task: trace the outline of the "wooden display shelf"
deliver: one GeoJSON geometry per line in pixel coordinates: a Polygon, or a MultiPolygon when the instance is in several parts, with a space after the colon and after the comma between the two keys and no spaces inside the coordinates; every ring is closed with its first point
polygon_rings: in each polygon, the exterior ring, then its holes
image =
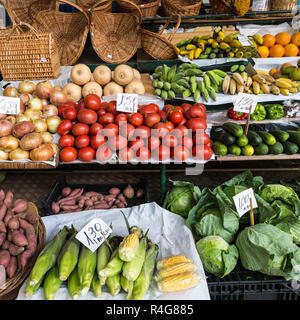
{"type": "Polygon", "coordinates": [[[237,156],[231,155],[233,156],[228,155],[224,156],[216,156],[216,161],[238,161],[263,160],[291,160],[300,159],[300,154],[296,154],[292,155],[283,154],[281,155],[265,155],[241,156],[237,156]]]}

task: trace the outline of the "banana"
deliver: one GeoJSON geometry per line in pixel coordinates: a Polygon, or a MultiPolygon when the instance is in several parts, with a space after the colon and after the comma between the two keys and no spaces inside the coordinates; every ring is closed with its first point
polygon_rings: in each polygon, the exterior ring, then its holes
{"type": "Polygon", "coordinates": [[[217,93],[219,93],[219,86],[215,85],[217,84],[212,83],[211,86],[215,91],[217,93]]]}
{"type": "Polygon", "coordinates": [[[268,85],[264,84],[260,84],[260,89],[264,92],[262,93],[269,94],[270,92],[270,87],[268,85]]]}
{"type": "Polygon", "coordinates": [[[239,73],[236,72],[232,74],[233,79],[239,84],[243,86],[244,85],[244,81],[242,77],[239,73]]]}
{"type": "Polygon", "coordinates": [[[208,92],[210,97],[215,101],[216,101],[216,93],[213,87],[209,86],[207,89],[208,92]]]}
{"type": "Polygon", "coordinates": [[[171,82],[174,83],[172,82],[177,82],[178,81],[184,77],[184,73],[182,72],[180,72],[176,74],[175,75],[172,79],[171,82]]]}
{"type": "Polygon", "coordinates": [[[230,84],[229,88],[230,92],[231,95],[235,95],[236,94],[236,90],[237,86],[236,82],[232,77],[230,80],[230,84]]]}
{"type": "Polygon", "coordinates": [[[248,79],[248,76],[247,71],[246,73],[245,71],[241,73],[241,76],[244,82],[244,84],[246,84],[248,79]]]}
{"type": "Polygon", "coordinates": [[[287,82],[282,79],[277,79],[275,83],[275,85],[279,87],[280,88],[284,89],[288,89],[292,88],[292,85],[291,84],[287,82]]]}
{"type": "Polygon", "coordinates": [[[275,83],[276,80],[271,76],[267,73],[263,74],[258,74],[261,76],[267,81],[265,82],[275,83]]]}
{"type": "Polygon", "coordinates": [[[191,61],[194,60],[195,52],[194,48],[193,50],[189,51],[188,57],[190,61],[191,59],[191,61]]]}
{"type": "Polygon", "coordinates": [[[242,94],[244,91],[244,86],[239,84],[238,82],[236,85],[236,89],[237,93],[241,92],[242,94]]]}
{"type": "Polygon", "coordinates": [[[280,89],[280,93],[286,96],[290,95],[289,94],[289,89],[285,88],[278,88],[280,89]]]}
{"type": "Polygon", "coordinates": [[[228,74],[224,79],[223,81],[222,88],[223,93],[226,94],[228,93],[230,84],[231,77],[228,74]]]}
{"type": "Polygon", "coordinates": [[[199,80],[197,83],[198,89],[199,89],[202,96],[203,96],[204,88],[205,90],[205,85],[203,80],[199,80]]]}
{"type": "Polygon", "coordinates": [[[271,92],[275,95],[279,95],[280,93],[280,88],[274,85],[271,87],[271,92]]]}
{"type": "Polygon", "coordinates": [[[200,91],[201,90],[197,89],[194,94],[193,97],[195,102],[198,102],[199,101],[201,97],[200,91]]]}
{"type": "Polygon", "coordinates": [[[252,78],[249,76],[247,79],[245,86],[248,90],[249,90],[253,82],[252,78]]]}
{"type": "Polygon", "coordinates": [[[168,72],[167,80],[168,82],[172,82],[173,79],[176,74],[176,73],[177,68],[175,64],[174,66],[172,66],[168,72]]]}
{"type": "Polygon", "coordinates": [[[192,82],[190,86],[190,89],[192,93],[195,93],[197,89],[197,82],[192,82]]]}
{"type": "Polygon", "coordinates": [[[277,80],[281,80],[286,82],[290,84],[291,86],[292,84],[292,87],[296,88],[300,85],[296,82],[291,80],[292,79],[284,78],[280,78],[277,80]]]}
{"type": "Polygon", "coordinates": [[[223,78],[225,78],[227,75],[227,73],[223,71],[218,69],[213,69],[215,70],[212,70],[215,74],[223,78]]]}
{"type": "Polygon", "coordinates": [[[203,94],[204,95],[202,95],[205,101],[208,102],[209,100],[209,94],[207,89],[205,88],[204,87],[203,94]]]}
{"type": "Polygon", "coordinates": [[[190,51],[191,50],[197,49],[197,47],[193,44],[189,44],[186,46],[186,50],[190,51]]]}
{"type": "Polygon", "coordinates": [[[255,94],[259,94],[260,89],[260,85],[257,81],[253,81],[252,88],[253,86],[253,93],[255,94]]]}
{"type": "Polygon", "coordinates": [[[212,84],[210,78],[207,74],[204,74],[203,79],[205,86],[206,87],[212,86],[210,85],[212,84]]]}
{"type": "Polygon", "coordinates": [[[168,73],[170,69],[170,67],[169,67],[165,64],[164,63],[162,71],[162,75],[163,81],[167,81],[168,77],[168,73]]]}
{"type": "Polygon", "coordinates": [[[289,92],[292,93],[297,93],[297,91],[298,93],[297,88],[293,87],[289,89],[289,92]]]}
{"type": "Polygon", "coordinates": [[[263,39],[260,35],[256,34],[253,36],[250,37],[257,43],[257,44],[261,46],[262,44],[263,46],[263,39]]]}
{"type": "Polygon", "coordinates": [[[197,59],[198,59],[203,50],[202,48],[197,48],[195,51],[194,58],[197,59]]]}
{"type": "Polygon", "coordinates": [[[256,74],[252,76],[252,79],[257,82],[261,84],[266,84],[266,82],[265,78],[264,78],[260,75],[258,74],[256,74]]]}
{"type": "Polygon", "coordinates": [[[229,44],[225,42],[221,42],[219,45],[219,47],[223,50],[225,50],[231,47],[230,46],[229,44]]]}

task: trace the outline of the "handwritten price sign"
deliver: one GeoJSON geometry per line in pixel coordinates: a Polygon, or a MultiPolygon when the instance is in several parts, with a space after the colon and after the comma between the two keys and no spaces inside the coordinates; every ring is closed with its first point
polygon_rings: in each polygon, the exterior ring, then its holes
{"type": "Polygon", "coordinates": [[[252,188],[250,188],[234,196],[233,198],[237,211],[240,216],[244,215],[246,212],[250,211],[250,197],[252,200],[252,207],[253,209],[258,207],[257,204],[255,197],[254,192],[252,188]]]}
{"type": "Polygon", "coordinates": [[[237,112],[250,113],[252,114],[255,110],[255,108],[257,104],[257,96],[255,95],[243,93],[239,92],[237,97],[234,103],[234,108],[233,110],[237,112]]]}
{"type": "Polygon", "coordinates": [[[117,101],[116,110],[122,112],[126,112],[133,113],[137,112],[138,108],[138,95],[136,94],[118,94],[117,97],[117,101]]]}
{"type": "Polygon", "coordinates": [[[20,112],[20,98],[16,98],[10,97],[0,96],[0,113],[3,114],[19,114],[20,112]]]}

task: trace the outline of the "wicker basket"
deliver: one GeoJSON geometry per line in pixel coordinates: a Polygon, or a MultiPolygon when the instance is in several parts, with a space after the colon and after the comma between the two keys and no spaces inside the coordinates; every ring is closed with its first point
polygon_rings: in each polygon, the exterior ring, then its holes
{"type": "Polygon", "coordinates": [[[278,16],[295,16],[298,3],[298,0],[272,0],[271,3],[271,11],[281,11],[294,10],[294,12],[288,13],[277,14],[273,14],[271,15],[278,16]]]}
{"type": "MultiPolygon", "coordinates": [[[[2,5],[6,11],[13,25],[17,24],[16,23],[16,18],[18,21],[18,19],[14,12],[8,7],[7,7],[6,3],[5,3],[1,0],[0,1],[0,5],[2,5]]],[[[12,26],[9,26],[4,29],[0,29],[0,36],[5,36],[9,35],[12,29],[12,26]]],[[[19,29],[16,29],[17,34],[21,34],[20,33],[19,29]]]]}
{"type": "Polygon", "coordinates": [[[217,14],[231,14],[235,13],[235,12],[234,8],[230,5],[224,0],[209,0],[211,6],[214,13],[217,14]]]}
{"type": "Polygon", "coordinates": [[[133,3],[126,0],[122,0],[123,2],[127,2],[135,8],[131,10],[136,12],[136,14],[124,13],[107,13],[102,11],[101,4],[106,0],[100,0],[91,10],[91,19],[90,30],[92,45],[98,56],[104,61],[108,63],[122,63],[127,61],[134,56],[137,50],[139,42],[139,34],[138,30],[142,21],[141,13],[138,7],[133,3]]]}
{"type": "Polygon", "coordinates": [[[11,300],[15,299],[23,283],[26,279],[30,273],[33,266],[39,254],[43,248],[45,244],[46,232],[45,226],[40,216],[39,215],[37,207],[31,202],[28,203],[28,212],[35,214],[38,218],[37,222],[34,226],[37,236],[37,250],[35,254],[29,261],[24,270],[18,270],[16,274],[12,278],[7,280],[5,284],[6,289],[0,290],[0,300],[11,300]]]}
{"type": "Polygon", "coordinates": [[[78,60],[82,53],[85,45],[89,29],[89,17],[85,11],[82,8],[71,2],[66,0],[56,1],[56,10],[45,10],[38,13],[34,22],[33,26],[42,32],[51,31],[55,40],[56,41],[59,53],[61,65],[66,66],[73,65],[78,60]],[[78,12],[59,12],[59,3],[66,3],[80,11],[78,12]]]}
{"type": "Polygon", "coordinates": [[[36,0],[38,1],[34,1],[29,7],[28,10],[31,21],[34,22],[38,13],[41,11],[46,10],[54,10],[56,6],[56,4],[55,0],[36,0]]]}
{"type": "Polygon", "coordinates": [[[31,18],[29,14],[29,7],[35,0],[6,0],[6,3],[9,8],[14,11],[19,20],[18,22],[23,21],[21,22],[25,22],[29,24],[32,24],[32,22],[31,18]]]}
{"type": "Polygon", "coordinates": [[[170,17],[158,34],[144,29],[140,29],[141,37],[142,48],[152,57],[157,60],[169,60],[178,58],[178,53],[174,45],[170,42],[176,33],[180,25],[181,21],[181,18],[178,14],[177,18],[177,22],[176,26],[173,31],[167,39],[161,36],[163,32],[167,27],[171,21],[175,17],[170,17]]]}
{"type": "MultiPolygon", "coordinates": [[[[149,17],[155,17],[159,8],[160,0],[149,1],[141,0],[135,0],[131,2],[133,2],[138,6],[141,12],[142,16],[142,18],[149,17]]],[[[123,2],[116,1],[118,5],[119,10],[122,12],[127,12],[133,7],[125,3],[121,3],[123,2]]]]}
{"type": "Polygon", "coordinates": [[[173,15],[189,16],[198,15],[202,4],[202,0],[162,0],[162,7],[164,12],[166,16],[175,16],[173,15]]]}
{"type": "Polygon", "coordinates": [[[30,25],[22,22],[19,24],[15,24],[8,35],[0,35],[0,67],[3,78],[6,81],[13,81],[28,79],[36,80],[56,78],[60,75],[60,64],[58,52],[54,39],[51,33],[47,32],[39,32],[30,25]],[[17,28],[21,34],[13,34],[17,28]],[[26,31],[22,28],[24,27],[28,28],[31,32],[26,31]]]}
{"type": "MultiPolygon", "coordinates": [[[[76,0],[76,4],[83,8],[84,9],[89,11],[98,1],[99,0],[76,0]]],[[[103,3],[101,7],[103,12],[112,12],[112,0],[108,0],[104,2],[103,3]]]]}

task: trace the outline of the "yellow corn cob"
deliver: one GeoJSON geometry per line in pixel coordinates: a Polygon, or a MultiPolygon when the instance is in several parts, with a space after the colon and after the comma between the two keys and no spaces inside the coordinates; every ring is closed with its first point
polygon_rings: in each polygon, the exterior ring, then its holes
{"type": "Polygon", "coordinates": [[[253,84],[252,85],[254,94],[258,94],[260,90],[260,85],[257,81],[253,81],[253,84]]]}
{"type": "Polygon", "coordinates": [[[233,73],[232,75],[233,79],[238,83],[236,84],[244,85],[244,81],[242,77],[239,73],[233,73]]]}
{"type": "Polygon", "coordinates": [[[239,84],[238,82],[236,88],[237,93],[241,92],[242,94],[244,91],[244,86],[239,84]]]}
{"type": "Polygon", "coordinates": [[[261,75],[257,74],[255,75],[254,76],[253,74],[252,79],[257,82],[262,84],[266,84],[266,82],[265,77],[264,79],[261,75]]]}
{"type": "Polygon", "coordinates": [[[298,93],[297,88],[291,87],[293,88],[288,89],[290,93],[297,93],[297,91],[298,93]]]}
{"type": "Polygon", "coordinates": [[[282,79],[277,79],[275,83],[275,85],[279,87],[280,88],[284,89],[288,89],[292,88],[292,85],[282,79]]]}
{"type": "Polygon", "coordinates": [[[200,275],[194,272],[187,272],[187,273],[171,276],[163,279],[157,283],[158,287],[159,290],[163,292],[173,292],[191,288],[192,287],[199,283],[200,279],[200,275]]]}
{"type": "Polygon", "coordinates": [[[195,272],[196,270],[196,265],[192,262],[185,262],[183,263],[177,264],[169,267],[160,269],[154,277],[156,281],[160,281],[161,279],[175,275],[177,275],[189,272],[195,272]]]}
{"type": "Polygon", "coordinates": [[[157,270],[159,270],[163,268],[166,268],[171,266],[176,265],[180,263],[189,262],[191,262],[191,260],[187,258],[183,255],[177,255],[173,256],[159,260],[157,263],[157,270]]]}
{"type": "Polygon", "coordinates": [[[130,232],[131,232],[121,243],[119,247],[119,257],[124,261],[131,261],[134,257],[136,252],[139,245],[139,238],[141,234],[141,230],[140,229],[136,227],[132,227],[130,232]]]}
{"type": "Polygon", "coordinates": [[[270,92],[270,87],[268,85],[264,84],[260,84],[260,88],[265,94],[269,94],[270,92]]]}
{"type": "Polygon", "coordinates": [[[289,89],[285,88],[280,88],[280,93],[287,96],[289,95],[289,89]]]}
{"type": "Polygon", "coordinates": [[[280,88],[274,85],[273,85],[271,89],[271,92],[276,95],[279,95],[280,93],[280,88]]]}
{"type": "Polygon", "coordinates": [[[231,95],[235,95],[236,93],[236,82],[232,77],[230,80],[230,85],[229,90],[231,95]]]}
{"type": "Polygon", "coordinates": [[[193,50],[197,48],[196,46],[192,44],[188,44],[186,47],[186,50],[193,50]]]}

